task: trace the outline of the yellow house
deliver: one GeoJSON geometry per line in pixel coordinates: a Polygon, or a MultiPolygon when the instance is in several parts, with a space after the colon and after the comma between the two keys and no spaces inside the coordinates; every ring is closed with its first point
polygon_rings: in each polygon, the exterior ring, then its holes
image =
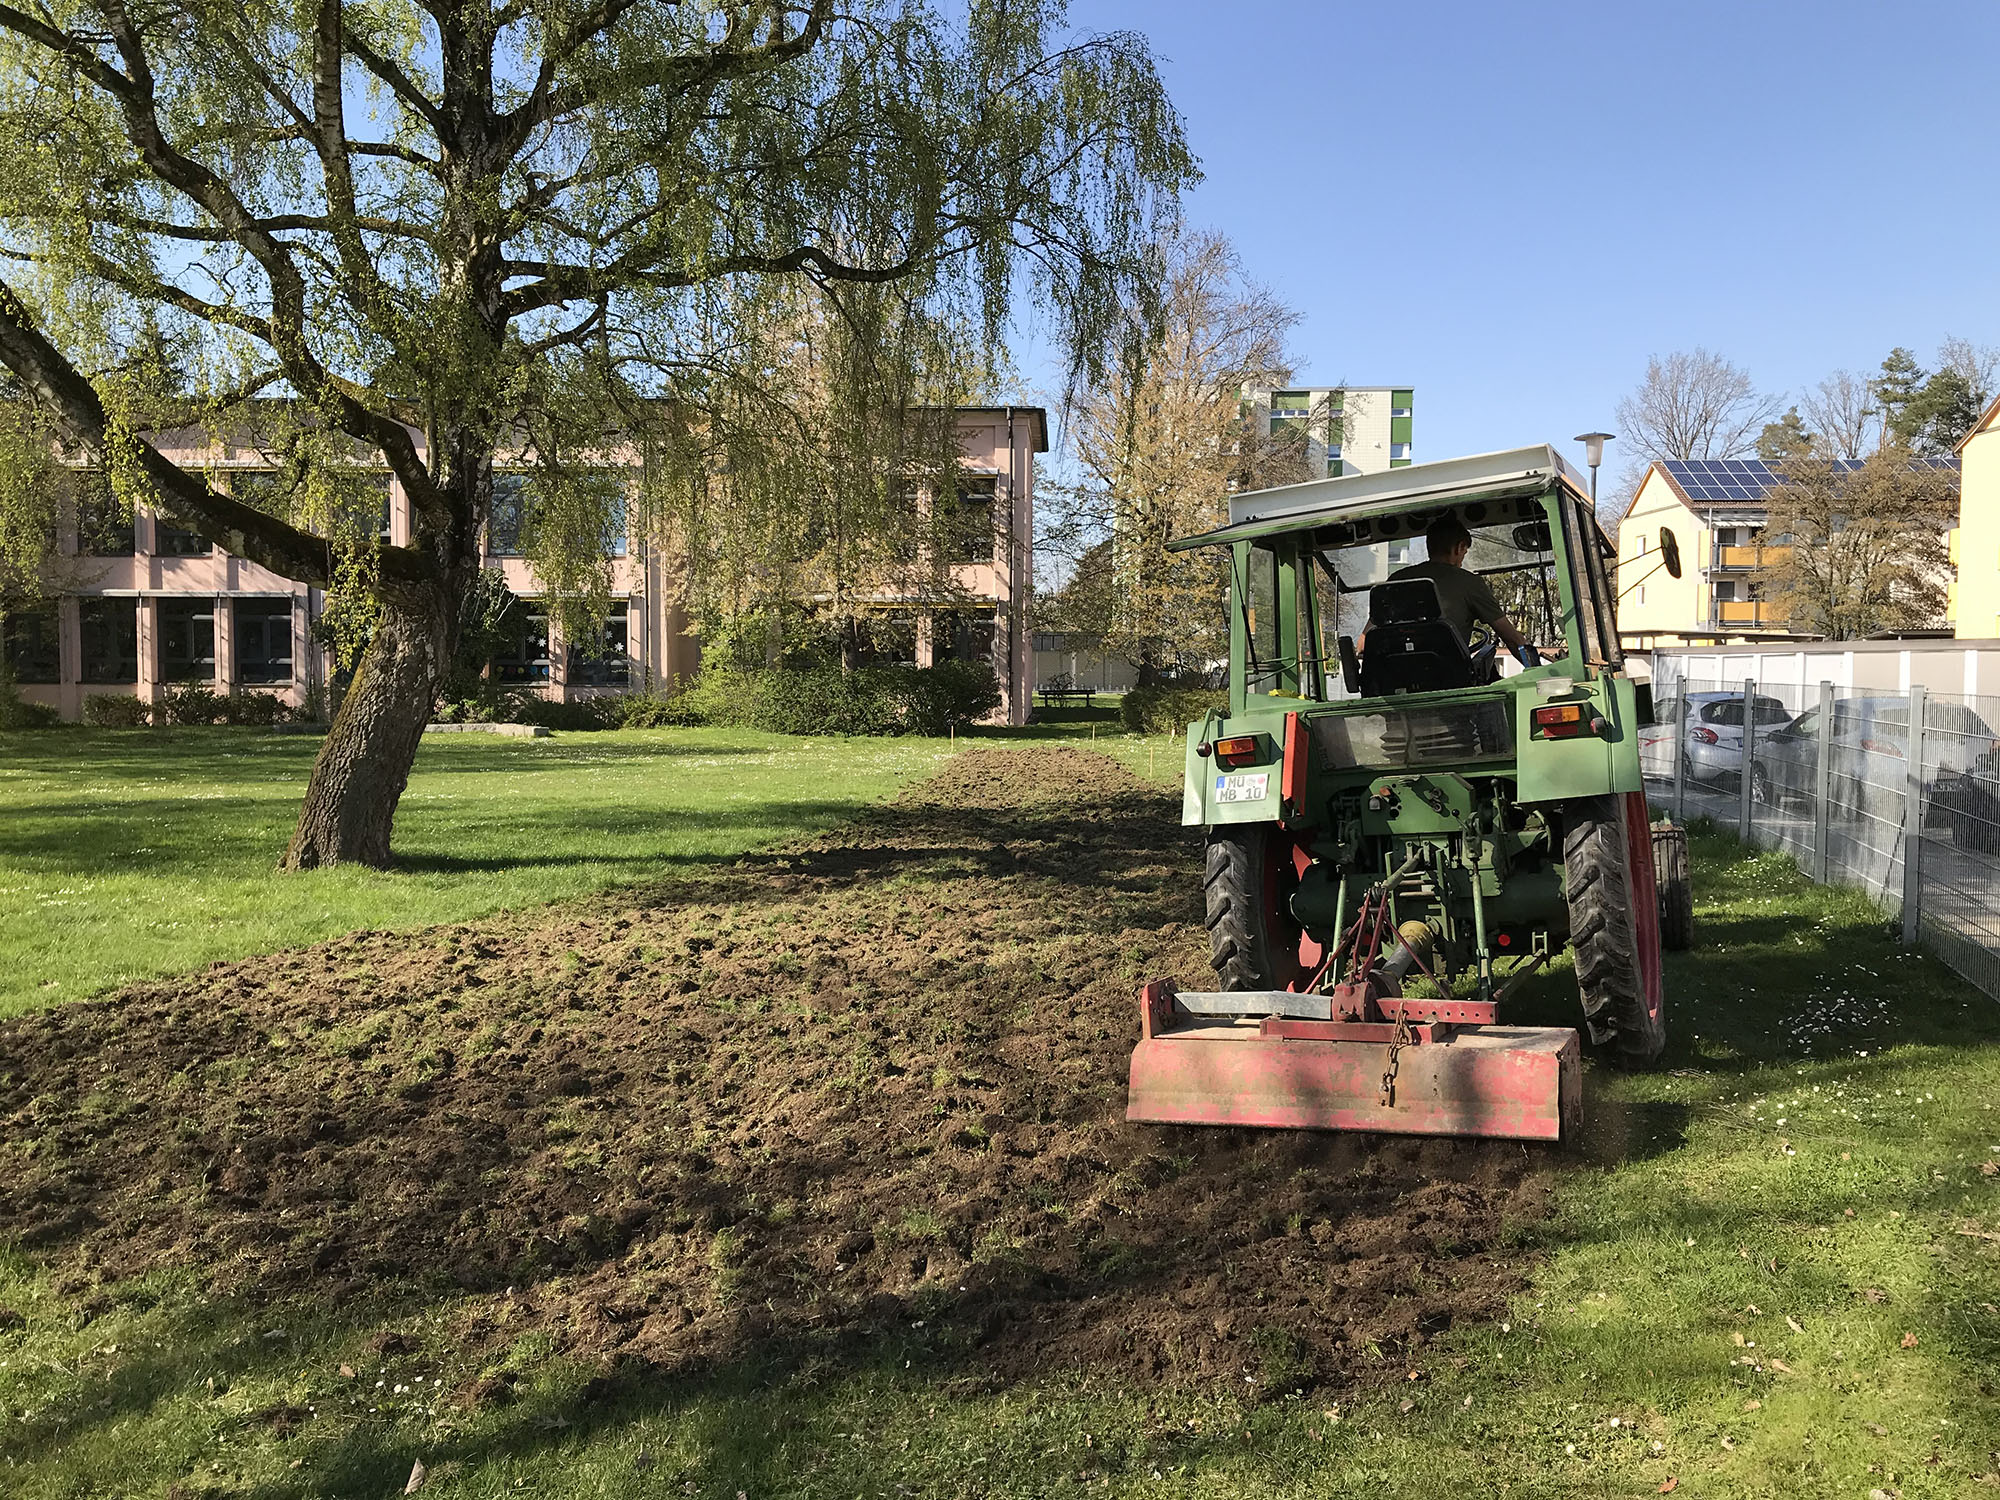
{"type": "Polygon", "coordinates": [[[1959,639],[1986,639],[2000,637],[2000,398],[1996,398],[1956,447],[1961,463],[1959,525],[1953,536],[1954,582],[1949,613],[1954,633],[1959,639]]]}
{"type": "Polygon", "coordinates": [[[1735,637],[1785,636],[1783,614],[1760,598],[1754,572],[1779,552],[1763,545],[1764,493],[1778,481],[1760,460],[1657,460],[1649,468],[1618,528],[1619,635],[1629,649],[1684,645],[1735,637]],[[1682,577],[1674,579],[1663,564],[1661,530],[1672,531],[1682,559],[1682,577]]]}

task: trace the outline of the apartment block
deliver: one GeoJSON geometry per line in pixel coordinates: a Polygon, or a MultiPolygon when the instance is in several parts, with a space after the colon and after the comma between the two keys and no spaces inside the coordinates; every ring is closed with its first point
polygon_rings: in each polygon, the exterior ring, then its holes
{"type": "MultiPolygon", "coordinates": [[[[180,683],[273,693],[296,708],[333,684],[335,665],[316,628],[327,607],[323,591],[274,573],[142,508],[129,522],[81,513],[60,529],[42,600],[0,616],[0,644],[24,699],[46,703],[73,720],[91,694],[129,694],[154,703],[180,683]]],[[[951,571],[958,595],[951,610],[887,592],[868,603],[882,612],[908,616],[908,658],[919,665],[952,658],[987,660],[1000,678],[1006,721],[1025,723],[1031,699],[1031,643],[1027,623],[1035,460],[1048,448],[1046,414],[1036,407],[967,407],[956,414],[963,473],[955,500],[973,519],[951,571]]],[[[543,589],[522,549],[526,474],[502,470],[497,476],[482,558],[520,602],[489,671],[501,683],[561,700],[667,685],[696,671],[701,652],[684,607],[684,588],[664,554],[638,537],[613,545],[612,603],[591,651],[565,640],[542,602],[543,589]]],[[[273,479],[264,454],[190,432],[157,437],[158,448],[179,463],[203,468],[218,486],[237,493],[273,479]]],[[[407,500],[391,473],[362,466],[381,496],[381,538],[398,546],[410,540],[407,500]]]]}
{"type": "Polygon", "coordinates": [[[1274,438],[1297,432],[1307,438],[1307,461],[1317,478],[1376,472],[1412,463],[1412,428],[1414,393],[1412,388],[1339,386],[1333,387],[1253,385],[1245,387],[1243,399],[1254,422],[1274,438]]]}

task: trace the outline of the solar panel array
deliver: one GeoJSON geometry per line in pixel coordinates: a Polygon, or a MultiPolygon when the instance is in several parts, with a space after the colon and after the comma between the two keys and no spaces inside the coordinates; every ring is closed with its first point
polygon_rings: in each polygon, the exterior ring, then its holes
{"type": "MultiPolygon", "coordinates": [[[[1659,465],[1694,502],[1761,503],[1766,491],[1782,482],[1781,475],[1761,459],[1723,459],[1719,460],[1662,460],[1659,465]]],[[[1959,460],[1953,457],[1914,460],[1921,467],[1958,470],[1959,460]]],[[[1835,468],[1849,473],[1862,467],[1862,460],[1836,460],[1835,468]]]]}

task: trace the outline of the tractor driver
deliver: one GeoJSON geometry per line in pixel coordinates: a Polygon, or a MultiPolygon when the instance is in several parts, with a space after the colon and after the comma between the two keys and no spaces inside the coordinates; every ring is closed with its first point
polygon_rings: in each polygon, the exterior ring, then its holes
{"type": "Polygon", "coordinates": [[[1390,575],[1390,581],[1417,578],[1431,579],[1438,595],[1441,617],[1468,648],[1475,624],[1487,624],[1525,667],[1540,665],[1540,655],[1501,607],[1485,579],[1462,566],[1472,544],[1471,532],[1449,512],[1436,519],[1425,531],[1428,560],[1401,568],[1390,575]]]}

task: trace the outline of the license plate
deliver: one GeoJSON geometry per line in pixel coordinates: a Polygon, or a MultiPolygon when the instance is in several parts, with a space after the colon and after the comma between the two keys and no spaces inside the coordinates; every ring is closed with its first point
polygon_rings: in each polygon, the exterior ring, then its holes
{"type": "Polygon", "coordinates": [[[1215,777],[1214,800],[1219,803],[1247,802],[1266,798],[1270,773],[1240,773],[1236,774],[1219,774],[1215,777]]]}

